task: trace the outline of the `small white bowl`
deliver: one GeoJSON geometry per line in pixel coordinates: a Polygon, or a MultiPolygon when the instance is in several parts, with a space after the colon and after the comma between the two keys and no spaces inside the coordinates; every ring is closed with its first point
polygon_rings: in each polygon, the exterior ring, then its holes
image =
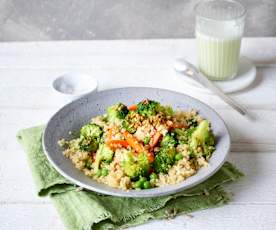
{"type": "Polygon", "coordinates": [[[96,92],[98,87],[98,85],[97,80],[89,75],[82,73],[77,73],[71,72],[73,73],[67,73],[63,75],[58,77],[53,81],[52,86],[52,87],[59,97],[63,99],[63,101],[67,103],[79,98],[89,93],[96,92]]]}

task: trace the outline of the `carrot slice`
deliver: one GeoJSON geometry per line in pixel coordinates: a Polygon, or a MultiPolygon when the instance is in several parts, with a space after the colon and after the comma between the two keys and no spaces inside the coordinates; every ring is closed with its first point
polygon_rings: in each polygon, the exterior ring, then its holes
{"type": "Polygon", "coordinates": [[[137,109],[137,105],[135,104],[131,105],[127,108],[129,109],[127,110],[134,111],[137,109]]]}
{"type": "Polygon", "coordinates": [[[154,157],[154,153],[152,152],[148,152],[147,154],[147,158],[149,162],[149,163],[153,163],[155,158],[154,157]]]}
{"type": "Polygon", "coordinates": [[[150,143],[150,147],[154,148],[158,143],[162,136],[162,135],[158,130],[153,136],[150,143]]]}
{"type": "Polygon", "coordinates": [[[175,128],[173,129],[177,128],[182,129],[180,128],[185,128],[185,129],[189,127],[185,124],[174,124],[172,128],[175,128]]]}
{"type": "Polygon", "coordinates": [[[123,131],[123,134],[126,140],[129,145],[130,146],[138,153],[142,152],[144,150],[143,145],[141,145],[137,139],[131,134],[129,132],[125,131],[124,133],[123,131]]]}
{"type": "Polygon", "coordinates": [[[129,145],[127,141],[123,140],[111,140],[109,141],[108,142],[108,146],[112,148],[113,149],[115,149],[123,147],[128,147],[129,145]]]}
{"type": "Polygon", "coordinates": [[[130,147],[131,146],[135,151],[135,152],[139,153],[144,152],[146,153],[148,161],[150,162],[148,163],[153,163],[154,161],[154,154],[153,152],[149,152],[145,150],[142,144],[140,144],[138,140],[131,134],[126,131],[123,134],[126,140],[130,147]]]}

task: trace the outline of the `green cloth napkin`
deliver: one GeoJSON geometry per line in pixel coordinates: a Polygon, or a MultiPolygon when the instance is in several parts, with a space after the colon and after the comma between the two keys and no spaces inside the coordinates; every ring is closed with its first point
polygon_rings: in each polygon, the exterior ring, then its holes
{"type": "Polygon", "coordinates": [[[124,228],[136,225],[141,224],[151,219],[171,218],[178,214],[188,213],[199,210],[216,207],[225,203],[229,200],[229,196],[223,189],[221,185],[227,182],[235,181],[243,175],[237,169],[227,161],[218,172],[209,179],[193,188],[176,194],[162,197],[150,198],[123,198],[103,195],[90,191],[82,190],[74,185],[58,173],[50,164],[44,155],[41,140],[44,126],[39,126],[18,131],[17,139],[22,145],[27,155],[32,174],[37,188],[37,192],[39,196],[44,196],[49,195],[56,207],[67,229],[71,230],[100,229],[102,230],[124,228]]]}

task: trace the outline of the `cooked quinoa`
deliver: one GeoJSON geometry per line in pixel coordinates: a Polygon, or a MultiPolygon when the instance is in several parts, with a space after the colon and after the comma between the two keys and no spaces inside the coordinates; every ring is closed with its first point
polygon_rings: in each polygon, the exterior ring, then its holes
{"type": "Polygon", "coordinates": [[[63,149],[63,154],[72,161],[75,167],[91,178],[109,186],[126,190],[133,189],[146,189],[179,183],[189,177],[193,175],[202,167],[208,166],[208,160],[215,149],[215,138],[212,132],[209,121],[202,118],[194,110],[188,111],[175,111],[169,106],[162,105],[158,102],[146,99],[136,104],[132,105],[128,107],[121,103],[110,106],[105,114],[92,118],[90,122],[82,127],[76,138],[69,140],[61,139],[58,143],[63,149]]]}

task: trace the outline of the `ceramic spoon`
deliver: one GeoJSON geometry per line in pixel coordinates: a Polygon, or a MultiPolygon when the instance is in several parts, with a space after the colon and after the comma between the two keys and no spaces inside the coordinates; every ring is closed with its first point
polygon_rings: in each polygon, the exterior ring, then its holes
{"type": "Polygon", "coordinates": [[[234,100],[230,97],[228,96],[219,88],[211,81],[205,76],[199,72],[197,68],[192,64],[183,59],[177,59],[174,65],[175,70],[192,78],[199,83],[205,87],[209,89],[218,96],[226,103],[231,106],[231,107],[242,115],[246,115],[247,113],[246,109],[244,108],[234,100]]]}

